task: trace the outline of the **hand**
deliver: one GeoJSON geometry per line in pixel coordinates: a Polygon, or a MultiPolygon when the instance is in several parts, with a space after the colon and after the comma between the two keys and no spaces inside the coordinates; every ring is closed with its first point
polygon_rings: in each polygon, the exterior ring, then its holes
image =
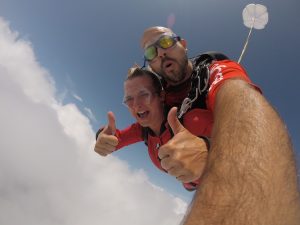
{"type": "Polygon", "coordinates": [[[115,117],[113,113],[114,112],[108,112],[107,115],[108,119],[108,123],[98,136],[94,149],[95,151],[96,152],[102,156],[106,156],[114,151],[115,151],[116,147],[118,144],[118,138],[115,136],[114,135],[116,131],[115,117]]]}
{"type": "Polygon", "coordinates": [[[208,154],[208,150],[206,144],[204,140],[192,134],[186,129],[183,126],[180,122],[177,117],[177,108],[173,107],[169,112],[168,117],[168,122],[174,134],[173,138],[169,140],[166,144],[161,146],[159,150],[158,155],[161,160],[161,166],[171,175],[176,177],[179,181],[184,182],[191,182],[196,180],[200,178],[205,168],[208,154]]]}

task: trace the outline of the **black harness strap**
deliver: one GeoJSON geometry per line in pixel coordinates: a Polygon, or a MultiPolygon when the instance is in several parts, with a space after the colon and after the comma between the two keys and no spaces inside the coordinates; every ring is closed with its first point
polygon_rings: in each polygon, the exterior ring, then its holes
{"type": "Polygon", "coordinates": [[[190,59],[193,65],[193,71],[191,77],[191,88],[189,93],[187,97],[183,101],[179,113],[179,119],[189,110],[195,108],[201,108],[205,109],[207,108],[205,99],[209,88],[209,78],[210,74],[209,67],[212,62],[216,60],[217,61],[228,59],[228,57],[221,53],[215,52],[207,52],[205,53],[190,59]]]}

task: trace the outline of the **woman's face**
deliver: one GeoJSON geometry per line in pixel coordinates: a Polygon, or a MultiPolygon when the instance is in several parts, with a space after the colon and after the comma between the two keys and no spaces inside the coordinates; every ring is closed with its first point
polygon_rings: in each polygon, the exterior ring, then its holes
{"type": "Polygon", "coordinates": [[[160,96],[155,92],[155,88],[153,86],[152,79],[146,75],[142,75],[144,76],[135,77],[125,81],[124,86],[124,102],[128,107],[131,114],[137,121],[141,126],[145,127],[149,127],[152,129],[159,129],[162,123],[164,118],[163,111],[163,105],[164,97],[160,96]]]}

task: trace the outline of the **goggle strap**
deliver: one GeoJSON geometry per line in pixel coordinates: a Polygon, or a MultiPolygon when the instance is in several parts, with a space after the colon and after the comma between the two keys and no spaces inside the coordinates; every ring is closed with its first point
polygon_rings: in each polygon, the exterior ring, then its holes
{"type": "Polygon", "coordinates": [[[144,58],[144,62],[142,67],[141,68],[141,69],[145,69],[146,65],[146,61],[147,61],[145,57],[144,58]]]}

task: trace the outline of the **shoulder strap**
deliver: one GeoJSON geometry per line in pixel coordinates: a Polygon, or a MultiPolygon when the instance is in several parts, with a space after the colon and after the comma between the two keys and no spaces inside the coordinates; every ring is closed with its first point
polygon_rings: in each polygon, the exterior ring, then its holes
{"type": "Polygon", "coordinates": [[[148,140],[149,128],[147,127],[142,127],[142,138],[146,146],[148,146],[148,140]]]}
{"type": "Polygon", "coordinates": [[[205,100],[209,87],[208,83],[209,81],[209,66],[212,61],[216,60],[218,61],[228,59],[226,55],[218,52],[210,51],[190,59],[192,60],[193,66],[193,71],[191,77],[191,89],[187,97],[183,100],[178,116],[180,119],[184,113],[193,108],[207,108],[205,100]]]}
{"type": "Polygon", "coordinates": [[[228,57],[222,53],[218,52],[210,51],[212,52],[204,52],[206,53],[200,55],[195,58],[193,66],[192,81],[192,87],[190,92],[189,95],[191,95],[195,94],[195,89],[198,88],[199,96],[199,97],[204,96],[206,96],[207,92],[209,88],[208,82],[210,73],[209,72],[209,68],[210,64],[214,61],[218,61],[228,59],[228,57]]]}

